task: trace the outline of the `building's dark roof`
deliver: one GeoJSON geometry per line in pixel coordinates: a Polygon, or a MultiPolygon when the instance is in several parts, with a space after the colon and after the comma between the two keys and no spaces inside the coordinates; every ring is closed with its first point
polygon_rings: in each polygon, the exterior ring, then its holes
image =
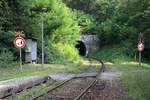
{"type": "Polygon", "coordinates": [[[29,37],[25,39],[31,39],[35,41],[37,41],[37,39],[32,37],[29,37]]]}

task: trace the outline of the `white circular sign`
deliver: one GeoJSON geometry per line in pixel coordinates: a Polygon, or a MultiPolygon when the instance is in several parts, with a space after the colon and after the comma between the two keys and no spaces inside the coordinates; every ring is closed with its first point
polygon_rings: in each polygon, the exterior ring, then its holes
{"type": "Polygon", "coordinates": [[[25,39],[21,37],[16,37],[18,38],[15,38],[14,42],[14,46],[17,48],[24,48],[25,46],[25,39]]]}
{"type": "Polygon", "coordinates": [[[144,49],[144,44],[143,43],[139,43],[138,45],[138,49],[139,51],[143,51],[144,49]]]}

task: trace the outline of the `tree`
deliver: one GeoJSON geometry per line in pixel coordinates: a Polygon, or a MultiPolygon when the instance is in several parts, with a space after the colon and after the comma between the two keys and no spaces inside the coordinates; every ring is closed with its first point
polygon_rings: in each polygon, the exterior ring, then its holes
{"type": "MultiPolygon", "coordinates": [[[[69,59],[77,58],[78,53],[76,49],[75,48],[76,41],[79,37],[80,33],[80,26],[79,28],[78,23],[76,20],[76,16],[71,9],[70,9],[60,0],[30,0],[28,3],[30,14],[35,21],[35,25],[39,24],[38,25],[40,28],[40,18],[41,14],[43,14],[45,21],[44,20],[45,28],[45,32],[46,44],[46,48],[52,48],[49,46],[52,46],[57,49],[60,53],[69,59]],[[45,7],[47,8],[47,12],[43,13],[39,13],[39,10],[43,8],[41,7],[45,7]],[[66,49],[70,49],[72,51],[70,51],[66,49]],[[70,55],[67,54],[70,53],[70,55]],[[72,56],[72,57],[70,56],[71,54],[72,56]],[[48,45],[51,44],[53,45],[48,45]]],[[[40,32],[33,33],[38,39],[40,42],[40,32]]],[[[36,28],[38,28],[37,26],[36,28]]]]}

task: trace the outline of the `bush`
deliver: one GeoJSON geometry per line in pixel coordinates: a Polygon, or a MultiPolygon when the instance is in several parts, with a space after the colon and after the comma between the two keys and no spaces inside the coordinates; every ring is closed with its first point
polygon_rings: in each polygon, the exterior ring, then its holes
{"type": "MultiPolygon", "coordinates": [[[[45,35],[44,39],[45,39],[45,47],[46,53],[45,51],[46,57],[46,62],[49,63],[53,63],[57,62],[58,63],[63,62],[68,60],[70,61],[76,59],[78,59],[78,54],[74,52],[76,52],[74,45],[76,44],[76,40],[79,38],[80,34],[80,28],[78,24],[78,21],[76,21],[76,16],[71,9],[70,9],[60,0],[28,0],[29,11],[31,11],[30,13],[34,20],[37,19],[34,25],[39,26],[41,25],[36,25],[37,24],[39,24],[40,20],[41,12],[40,14],[36,11],[42,9],[42,7],[46,7],[48,11],[43,14],[45,22],[44,24],[45,28],[44,31],[45,35]],[[52,43],[53,45],[53,46],[51,45],[52,43]],[[63,45],[64,44],[66,45],[63,45]]],[[[35,36],[37,36],[37,38],[40,38],[40,32],[36,32],[32,34],[35,36]]],[[[42,39],[38,39],[38,43],[40,43],[40,40],[42,39]]],[[[37,30],[39,30],[38,27],[37,30]]],[[[40,46],[40,45],[41,44],[37,45],[40,46]]]]}
{"type": "Polygon", "coordinates": [[[64,44],[58,43],[59,44],[55,44],[55,46],[64,57],[70,61],[78,61],[79,59],[79,54],[77,50],[74,46],[73,44],[72,46],[68,44],[64,44]]]}
{"type": "MultiPolygon", "coordinates": [[[[75,44],[76,40],[79,36],[80,31],[80,27],[78,26],[78,22],[76,20],[76,16],[71,9],[70,9],[60,0],[30,0],[28,4],[30,9],[29,9],[31,12],[32,17],[33,15],[33,19],[40,19],[40,14],[36,11],[42,9],[42,7],[45,7],[49,10],[43,14],[45,21],[44,20],[45,28],[45,36],[51,40],[51,42],[56,43],[62,43],[75,44]]],[[[37,20],[38,22],[34,24],[36,24],[40,22],[41,21],[37,20]]],[[[36,34],[40,34],[38,33],[33,33],[36,34]]]]}
{"type": "Polygon", "coordinates": [[[64,64],[68,62],[65,58],[63,54],[61,54],[59,50],[56,50],[58,49],[53,46],[52,45],[50,42],[45,48],[45,63],[58,63],[56,64],[60,63],[58,64],[64,64]]]}
{"type": "Polygon", "coordinates": [[[0,67],[11,67],[15,65],[17,63],[14,63],[14,56],[12,52],[7,50],[8,49],[3,49],[0,54],[0,67]]]}
{"type": "Polygon", "coordinates": [[[112,62],[117,63],[124,61],[128,61],[132,58],[129,58],[125,53],[125,48],[124,48],[120,46],[113,46],[109,47],[105,47],[103,48],[93,56],[100,58],[100,59],[112,62]]]}
{"type": "Polygon", "coordinates": [[[95,17],[89,14],[86,14],[85,12],[78,10],[74,10],[75,15],[77,16],[77,20],[79,25],[81,28],[82,33],[86,34],[84,33],[91,33],[89,34],[95,33],[94,28],[97,28],[96,23],[97,25],[95,17]]]}
{"type": "Polygon", "coordinates": [[[13,41],[15,37],[14,36],[14,32],[10,31],[6,32],[2,31],[1,33],[0,31],[0,53],[4,52],[5,50],[7,52],[8,51],[12,53],[12,55],[16,56],[14,58],[14,60],[18,60],[19,58],[19,50],[14,47],[13,42],[13,41]]]}

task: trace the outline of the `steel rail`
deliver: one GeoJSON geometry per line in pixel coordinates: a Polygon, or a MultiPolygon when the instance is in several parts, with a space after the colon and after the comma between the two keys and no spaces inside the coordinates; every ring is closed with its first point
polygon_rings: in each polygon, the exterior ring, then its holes
{"type": "Polygon", "coordinates": [[[90,83],[92,84],[88,85],[88,87],[83,90],[74,100],[80,100],[81,96],[82,98],[84,94],[85,96],[85,94],[97,81],[97,79],[96,79],[92,82],[90,83]]]}
{"type": "MultiPolygon", "coordinates": [[[[96,75],[94,80],[89,84],[91,85],[89,85],[77,96],[76,96],[74,100],[80,100],[87,92],[92,86],[98,82],[98,77],[101,73],[105,71],[106,68],[102,60],[95,58],[91,57],[91,58],[96,60],[100,62],[101,64],[101,66],[99,70],[98,71],[97,75],[96,75]]],[[[38,96],[31,99],[32,100],[36,100],[41,97],[45,95],[45,94],[49,94],[47,93],[51,92],[56,89],[65,84],[73,79],[77,78],[79,77],[73,77],[71,78],[56,86],[45,93],[42,94],[38,96]]]]}
{"type": "Polygon", "coordinates": [[[32,100],[36,100],[41,97],[44,96],[44,95],[49,93],[50,92],[51,92],[56,89],[68,82],[75,78],[76,77],[73,77],[65,81],[60,84],[59,84],[45,93],[42,94],[38,96],[31,99],[32,100]]]}
{"type": "Polygon", "coordinates": [[[92,81],[90,85],[88,85],[88,87],[83,90],[74,100],[80,100],[87,92],[92,86],[98,82],[98,76],[103,72],[107,69],[106,68],[102,60],[95,58],[92,57],[92,59],[98,60],[101,64],[102,64],[100,69],[97,74],[96,77],[93,82],[92,81]]]}

